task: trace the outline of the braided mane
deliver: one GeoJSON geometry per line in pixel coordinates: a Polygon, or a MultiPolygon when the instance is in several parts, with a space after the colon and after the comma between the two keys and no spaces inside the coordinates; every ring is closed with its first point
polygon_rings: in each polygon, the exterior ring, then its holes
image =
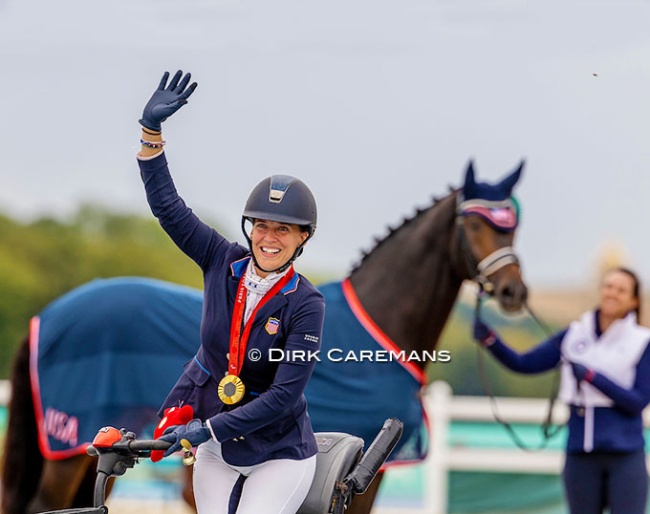
{"type": "MultiPolygon", "coordinates": [[[[436,197],[434,196],[430,205],[426,207],[417,208],[413,215],[403,218],[400,224],[395,227],[388,226],[388,233],[382,237],[375,237],[373,241],[374,245],[368,250],[362,250],[361,260],[354,264],[349,274],[353,273],[360,268],[368,257],[379,247],[391,238],[394,234],[398,232],[403,228],[417,219],[422,215],[439,205],[440,201],[447,197],[436,197]]],[[[449,190],[450,194],[455,192],[456,188],[449,186],[449,190]]]]}

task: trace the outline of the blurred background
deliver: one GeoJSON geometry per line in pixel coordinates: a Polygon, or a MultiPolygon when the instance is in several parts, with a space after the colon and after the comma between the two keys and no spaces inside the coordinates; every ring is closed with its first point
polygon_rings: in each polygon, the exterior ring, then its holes
{"type": "MultiPolygon", "coordinates": [[[[179,192],[198,215],[232,239],[243,242],[238,223],[249,190],[266,175],[283,172],[301,177],[319,200],[319,228],[298,266],[315,284],[342,278],[386,229],[461,183],[468,160],[474,159],[479,180],[497,181],[525,158],[527,164],[516,192],[524,212],[516,244],[531,291],[531,304],[552,332],[595,304],[598,281],[604,269],[621,263],[638,270],[643,284],[650,279],[650,241],[644,231],[650,215],[650,190],[647,93],[650,89],[650,4],[641,1],[413,0],[284,1],[236,0],[115,0],[111,2],[0,0],[0,149],[0,379],[8,378],[14,350],[27,331],[28,320],[57,296],[96,277],[140,274],[201,288],[200,271],[171,244],[149,212],[135,161],[141,111],[164,71],[189,70],[200,85],[187,106],[165,123],[166,151],[179,192]]],[[[452,352],[453,365],[430,365],[429,379],[447,381],[457,395],[482,395],[475,348],[470,340],[473,290],[465,289],[439,346],[452,352]]],[[[487,361],[486,365],[495,395],[548,397],[552,376],[518,377],[487,361]]],[[[527,348],[545,336],[546,331],[525,314],[509,317],[491,309],[487,318],[515,348],[527,348]]]]}

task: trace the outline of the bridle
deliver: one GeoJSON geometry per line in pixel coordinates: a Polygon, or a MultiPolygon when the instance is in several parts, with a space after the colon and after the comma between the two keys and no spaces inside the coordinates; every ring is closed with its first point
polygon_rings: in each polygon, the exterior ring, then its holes
{"type": "MultiPolygon", "coordinates": [[[[500,201],[490,201],[477,199],[463,200],[461,193],[457,197],[456,219],[457,234],[460,242],[463,258],[471,279],[478,284],[480,289],[491,296],[494,292],[494,285],[490,277],[500,269],[511,264],[518,264],[519,260],[513,248],[509,246],[499,248],[482,259],[478,261],[471,249],[464,228],[464,219],[470,213],[474,212],[484,218],[490,213],[505,209],[516,209],[511,199],[500,201]]],[[[514,222],[510,221],[509,225],[502,227],[502,231],[512,231],[516,226],[516,213],[514,222]]],[[[487,219],[488,223],[495,225],[491,220],[487,219]]]]}
{"type": "MultiPolygon", "coordinates": [[[[486,297],[494,295],[495,290],[494,285],[489,277],[505,266],[520,263],[511,245],[499,248],[478,262],[471,249],[464,230],[464,218],[470,213],[478,214],[497,230],[507,231],[516,229],[517,219],[517,208],[516,203],[509,199],[503,201],[469,200],[463,200],[460,193],[457,198],[456,219],[457,231],[461,246],[463,257],[472,280],[478,284],[474,316],[478,320],[483,301],[486,297]],[[505,227],[497,224],[497,220],[489,219],[490,213],[497,212],[501,209],[513,209],[514,219],[506,220],[510,223],[505,227]]],[[[544,449],[547,445],[549,440],[555,436],[562,427],[553,424],[552,416],[559,386],[558,374],[555,379],[549,399],[548,411],[541,425],[542,440],[538,447],[532,448],[526,445],[517,434],[510,423],[502,419],[498,412],[495,398],[487,376],[482,358],[482,348],[478,348],[478,364],[480,380],[483,390],[490,400],[493,414],[496,421],[504,427],[518,447],[527,451],[538,451],[544,449]]],[[[548,338],[552,333],[524,300],[524,308],[542,329],[548,338]]]]}

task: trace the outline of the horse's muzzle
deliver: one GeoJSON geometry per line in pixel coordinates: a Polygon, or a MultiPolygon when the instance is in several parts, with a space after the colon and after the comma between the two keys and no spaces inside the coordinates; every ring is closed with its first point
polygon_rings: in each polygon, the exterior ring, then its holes
{"type": "Polygon", "coordinates": [[[493,293],[502,309],[508,312],[516,312],[522,309],[526,303],[528,292],[526,285],[522,281],[520,277],[505,277],[501,280],[496,281],[493,293]]]}

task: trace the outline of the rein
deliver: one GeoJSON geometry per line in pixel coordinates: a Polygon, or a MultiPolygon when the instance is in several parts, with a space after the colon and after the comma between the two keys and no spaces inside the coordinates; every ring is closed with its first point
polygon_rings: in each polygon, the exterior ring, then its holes
{"type": "MultiPolygon", "coordinates": [[[[485,394],[489,398],[493,416],[497,422],[504,427],[517,447],[523,450],[531,452],[536,451],[540,451],[546,448],[548,441],[556,435],[562,427],[554,424],[552,420],[553,412],[559,389],[559,373],[557,370],[553,381],[553,385],[548,400],[548,409],[544,420],[540,426],[543,438],[538,447],[531,447],[525,444],[515,431],[513,426],[502,418],[499,413],[496,398],[493,393],[491,385],[485,369],[485,365],[482,352],[487,350],[477,345],[477,356],[480,381],[485,394]]],[[[530,307],[526,301],[524,306],[529,315],[540,327],[546,336],[550,337],[552,334],[548,327],[536,314],[530,307]]],[[[475,319],[479,319],[482,302],[487,295],[479,283],[474,314],[475,319]]]]}

